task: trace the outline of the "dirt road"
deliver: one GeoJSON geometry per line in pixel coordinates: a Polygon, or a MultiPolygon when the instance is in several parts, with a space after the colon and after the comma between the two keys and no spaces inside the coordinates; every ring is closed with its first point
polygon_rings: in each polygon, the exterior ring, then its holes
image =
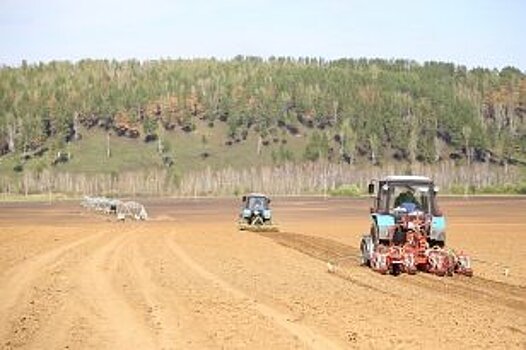
{"type": "Polygon", "coordinates": [[[151,221],[118,223],[98,214],[86,212],[75,203],[0,204],[0,348],[69,349],[188,349],[247,348],[251,349],[422,348],[526,348],[526,199],[444,199],[441,204],[447,215],[449,245],[467,250],[475,259],[475,277],[441,278],[423,274],[415,276],[382,276],[357,265],[356,255],[360,234],[368,230],[368,202],[363,200],[276,199],[274,210],[283,231],[279,233],[254,233],[237,231],[234,224],[238,203],[233,200],[155,200],[146,203],[152,217],[151,221]],[[338,261],[335,273],[327,273],[327,261],[338,261]]]}

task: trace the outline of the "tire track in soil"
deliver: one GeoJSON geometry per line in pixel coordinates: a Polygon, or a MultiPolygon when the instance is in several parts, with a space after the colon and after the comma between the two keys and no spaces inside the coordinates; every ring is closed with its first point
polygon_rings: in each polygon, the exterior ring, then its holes
{"type": "Polygon", "coordinates": [[[150,319],[151,315],[143,299],[130,298],[129,290],[143,297],[144,275],[139,263],[134,263],[141,258],[136,255],[139,242],[134,228],[128,227],[126,232],[122,232],[121,226],[113,226],[104,232],[102,239],[85,246],[84,251],[80,259],[78,253],[73,266],[67,258],[62,258],[55,262],[62,272],[60,276],[65,278],[67,284],[66,293],[61,296],[60,305],[53,308],[52,313],[46,317],[44,322],[42,312],[38,315],[40,323],[34,331],[25,332],[26,339],[11,337],[10,346],[39,344],[49,348],[116,348],[128,349],[136,346],[140,348],[163,349],[173,348],[160,331],[150,319]],[[120,293],[119,286],[124,282],[128,288],[120,293]],[[123,280],[122,275],[127,276],[123,280]],[[107,289],[111,285],[112,290],[107,289]]]}
{"type": "Polygon", "coordinates": [[[4,273],[0,280],[4,286],[10,287],[0,290],[0,299],[2,303],[0,310],[0,314],[5,314],[5,310],[8,309],[15,304],[16,298],[30,285],[32,281],[40,276],[42,271],[51,265],[55,265],[62,255],[75,248],[96,238],[101,236],[101,233],[86,237],[75,241],[40,254],[20,264],[13,267],[4,273]]]}
{"type": "Polygon", "coordinates": [[[163,295],[166,291],[153,280],[153,271],[146,265],[148,255],[144,252],[147,248],[151,249],[151,243],[147,246],[140,240],[141,236],[140,232],[133,236],[134,239],[129,249],[130,253],[125,260],[127,266],[129,270],[129,277],[128,286],[133,286],[135,293],[140,300],[139,302],[142,308],[143,314],[149,326],[154,332],[156,336],[156,348],[168,349],[181,347],[185,347],[179,340],[183,338],[171,325],[177,324],[179,320],[166,310],[168,304],[163,295]]]}
{"type": "MultiPolygon", "coordinates": [[[[519,311],[526,311],[526,287],[512,285],[475,276],[471,278],[460,276],[442,278],[424,273],[421,273],[409,279],[398,279],[401,283],[418,286],[436,292],[449,293],[468,298],[477,298],[493,305],[497,304],[519,311]]],[[[278,233],[258,233],[263,236],[273,240],[277,243],[322,261],[326,262],[354,256],[358,257],[361,252],[357,248],[326,238],[286,232],[278,233]]],[[[336,276],[343,278],[359,286],[386,294],[393,294],[353,278],[346,274],[336,272],[336,276]]],[[[343,272],[349,269],[343,268],[343,272]]]]}
{"type": "MultiPolygon", "coordinates": [[[[282,232],[277,233],[258,233],[263,236],[272,239],[281,245],[298,251],[314,258],[325,262],[336,261],[340,259],[348,259],[357,258],[359,254],[359,250],[353,247],[326,238],[311,236],[296,233],[282,232]]],[[[333,274],[362,288],[379,293],[383,295],[387,295],[395,297],[396,295],[388,291],[376,287],[371,284],[362,281],[351,276],[344,270],[339,269],[333,274]]]]}
{"type": "Polygon", "coordinates": [[[4,342],[3,346],[7,348],[23,345],[31,341],[47,319],[51,318],[56,309],[63,303],[70,286],[64,276],[65,265],[75,263],[76,255],[80,249],[101,237],[103,233],[98,233],[74,241],[37,255],[7,270],[0,279],[1,287],[0,292],[0,325],[5,325],[0,331],[0,337],[4,342]]]}
{"type": "Polygon", "coordinates": [[[91,324],[95,326],[99,334],[104,340],[104,347],[114,349],[152,349],[156,348],[153,330],[139,318],[138,312],[127,301],[124,294],[116,290],[112,282],[115,274],[119,275],[118,260],[123,254],[123,250],[133,234],[129,231],[116,234],[111,240],[94,252],[85,261],[79,273],[78,285],[80,289],[79,296],[80,301],[87,303],[92,311],[89,316],[91,324]]]}
{"type": "Polygon", "coordinates": [[[526,288],[490,280],[475,276],[471,278],[463,276],[447,277],[438,277],[421,273],[410,280],[406,279],[401,282],[424,288],[434,292],[438,292],[446,294],[453,294],[470,299],[476,299],[493,305],[506,307],[517,311],[526,312],[526,288]]]}
{"type": "Polygon", "coordinates": [[[258,312],[266,318],[272,321],[277,325],[284,329],[294,336],[307,347],[329,349],[340,349],[341,347],[328,338],[318,333],[306,326],[291,322],[291,316],[282,313],[265,304],[258,302],[242,291],[229,284],[218,276],[205,269],[191,258],[179,245],[172,240],[166,238],[166,245],[179,259],[182,262],[202,278],[211,282],[219,288],[235,297],[249,302],[249,307],[258,312]]]}

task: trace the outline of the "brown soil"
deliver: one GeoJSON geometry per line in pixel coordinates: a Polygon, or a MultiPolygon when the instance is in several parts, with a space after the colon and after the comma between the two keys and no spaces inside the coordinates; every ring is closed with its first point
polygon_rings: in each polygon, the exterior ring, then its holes
{"type": "Polygon", "coordinates": [[[328,348],[526,348],[526,198],[442,199],[442,205],[448,220],[448,245],[471,253],[474,260],[475,278],[459,276],[443,278],[421,273],[415,276],[383,276],[358,265],[357,255],[360,236],[369,229],[368,200],[320,199],[288,199],[274,198],[274,211],[282,232],[256,233],[236,230],[235,221],[239,202],[232,200],[157,200],[145,202],[152,218],[147,222],[117,222],[105,216],[85,211],[75,203],[0,204],[0,348],[71,349],[160,349],[247,348],[251,349],[328,348]],[[327,273],[328,261],[334,262],[335,273],[327,273]]]}

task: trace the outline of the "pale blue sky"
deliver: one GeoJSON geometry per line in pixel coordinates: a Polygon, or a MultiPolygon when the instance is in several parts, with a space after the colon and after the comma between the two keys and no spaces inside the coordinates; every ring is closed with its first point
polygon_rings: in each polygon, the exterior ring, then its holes
{"type": "Polygon", "coordinates": [[[238,54],[262,56],[313,56],[331,59],[346,57],[410,58],[419,61],[436,60],[452,62],[470,67],[481,66],[491,68],[512,65],[526,72],[526,0],[385,0],[381,1],[305,0],[301,1],[271,0],[208,0],[174,1],[152,0],[147,1],[73,0],[0,0],[0,64],[17,65],[23,59],[33,62],[53,60],[91,58],[142,59],[166,57],[179,58],[204,57],[231,58],[238,54]]]}

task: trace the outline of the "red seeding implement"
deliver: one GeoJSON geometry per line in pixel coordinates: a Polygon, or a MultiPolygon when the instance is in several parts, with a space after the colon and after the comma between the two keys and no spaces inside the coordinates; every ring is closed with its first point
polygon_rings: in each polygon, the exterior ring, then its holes
{"type": "Polygon", "coordinates": [[[444,216],[438,208],[436,201],[437,188],[429,178],[420,176],[389,176],[377,182],[377,190],[375,195],[375,182],[369,185],[369,193],[374,195],[374,202],[371,211],[372,224],[370,233],[363,236],[360,244],[362,264],[370,267],[374,270],[383,274],[389,273],[395,275],[402,273],[414,274],[418,271],[424,271],[440,276],[451,276],[455,273],[469,276],[473,275],[470,257],[463,252],[458,253],[445,247],[445,232],[446,224],[444,216]]]}

